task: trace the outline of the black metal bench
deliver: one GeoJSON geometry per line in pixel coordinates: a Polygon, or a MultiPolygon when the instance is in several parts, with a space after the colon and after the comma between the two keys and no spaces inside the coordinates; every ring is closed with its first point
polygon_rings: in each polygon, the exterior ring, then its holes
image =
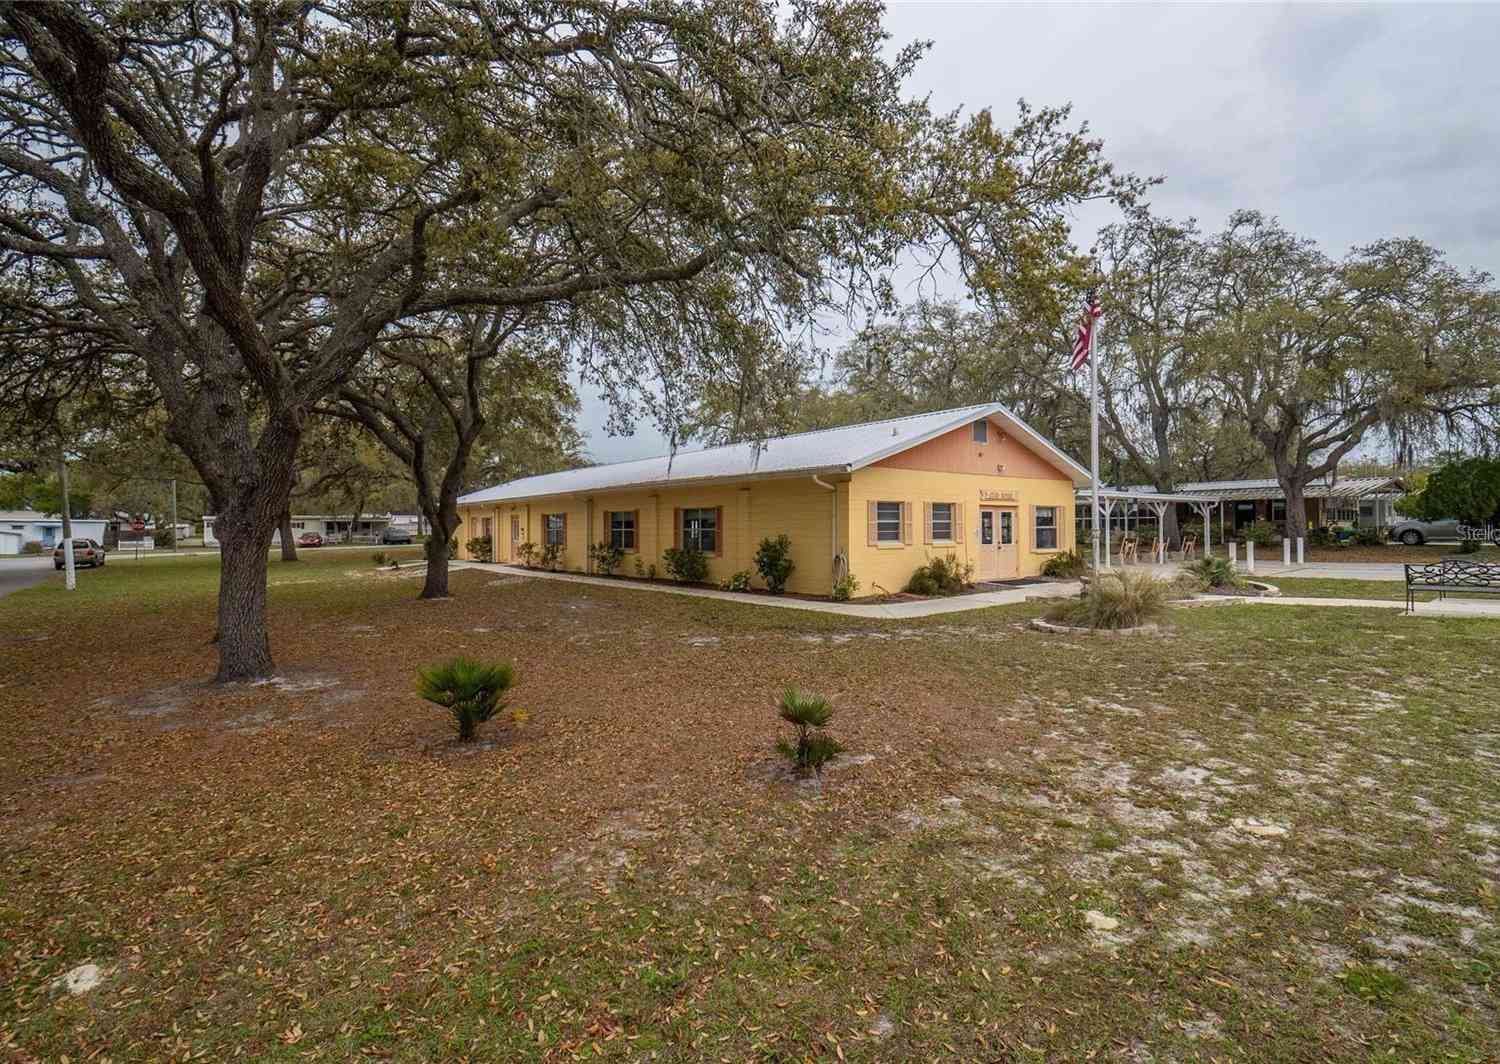
{"type": "Polygon", "coordinates": [[[1415,594],[1420,591],[1436,591],[1441,601],[1448,593],[1465,594],[1500,594],[1500,563],[1473,562],[1454,559],[1419,565],[1405,564],[1407,612],[1414,611],[1415,594]]]}

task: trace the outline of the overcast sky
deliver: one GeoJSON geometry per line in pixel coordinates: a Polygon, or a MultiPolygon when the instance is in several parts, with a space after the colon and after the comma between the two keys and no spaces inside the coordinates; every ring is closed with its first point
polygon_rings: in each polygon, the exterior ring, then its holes
{"type": "MultiPolygon", "coordinates": [[[[1233,209],[1256,208],[1279,216],[1290,229],[1319,240],[1331,254],[1380,237],[1415,235],[1443,249],[1455,265],[1500,270],[1500,4],[1187,5],[892,2],[886,18],[895,45],[926,38],[933,46],[908,87],[913,94],[929,94],[935,110],[991,108],[1003,123],[1022,97],[1039,106],[1071,102],[1120,169],[1166,177],[1151,197],[1155,213],[1171,217],[1196,216],[1207,232],[1218,228],[1233,209]]],[[[615,461],[665,452],[662,439],[645,425],[630,439],[605,435],[603,404],[586,395],[582,422],[595,460],[615,461]]],[[[1107,216],[1089,212],[1076,218],[1078,244],[1085,247],[1107,216]]]]}

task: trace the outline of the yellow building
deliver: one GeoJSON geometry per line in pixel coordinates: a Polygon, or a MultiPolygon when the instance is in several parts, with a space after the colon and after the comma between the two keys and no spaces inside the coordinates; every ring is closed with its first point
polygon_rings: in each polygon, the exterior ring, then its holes
{"type": "Polygon", "coordinates": [[[708,555],[709,580],[716,583],[747,569],[760,587],[753,559],[761,539],[787,533],[795,565],[787,591],[827,596],[840,574],[854,574],[864,595],[898,591],[928,558],[948,555],[973,563],[976,580],[997,580],[1036,575],[1050,555],[1074,548],[1074,489],[1088,482],[1088,472],[999,404],[986,404],[771,439],[523,478],[460,498],[459,557],[467,558],[470,539],[490,537],[497,562],[520,562],[523,544],[560,546],[562,570],[590,572],[589,544],[611,543],[626,551],[620,575],[667,574],[661,557],[666,548],[697,545],[708,555]]]}

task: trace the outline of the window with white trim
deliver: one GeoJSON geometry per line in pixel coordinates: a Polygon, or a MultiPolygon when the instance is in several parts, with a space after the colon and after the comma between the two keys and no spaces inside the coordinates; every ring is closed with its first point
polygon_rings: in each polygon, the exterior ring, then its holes
{"type": "Polygon", "coordinates": [[[978,420],[972,423],[972,439],[974,443],[984,444],[988,442],[988,422],[984,420],[978,420]]]}
{"type": "Polygon", "coordinates": [[[717,514],[714,508],[700,508],[698,509],[683,509],[682,514],[682,528],[681,541],[684,548],[695,547],[705,553],[712,553],[716,552],[717,534],[717,514]]]}
{"type": "Polygon", "coordinates": [[[1034,510],[1035,529],[1034,544],[1036,550],[1054,550],[1058,548],[1057,506],[1036,506],[1034,510]]]}
{"type": "Polygon", "coordinates": [[[950,503],[931,503],[931,537],[934,542],[954,542],[954,505],[950,503]]]}
{"type": "Polygon", "coordinates": [[[878,501],[876,505],[876,538],[878,543],[902,543],[902,503],[898,501],[878,501]]]}
{"type": "Polygon", "coordinates": [[[543,515],[544,539],[545,545],[565,545],[566,531],[566,518],[564,514],[555,513],[543,515]]]}
{"type": "Polygon", "coordinates": [[[609,515],[610,543],[613,548],[633,552],[636,548],[636,524],[634,511],[612,511],[609,515]]]}

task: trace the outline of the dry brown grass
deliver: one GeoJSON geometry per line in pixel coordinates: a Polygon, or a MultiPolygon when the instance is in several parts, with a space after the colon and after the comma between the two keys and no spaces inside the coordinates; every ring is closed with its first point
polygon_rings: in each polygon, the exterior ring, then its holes
{"type": "Polygon", "coordinates": [[[1408,621],[1349,610],[1184,610],[1169,653],[1028,632],[1029,606],[895,625],[658,594],[460,572],[453,601],[416,603],[414,583],[329,557],[273,570],[278,684],[209,688],[212,572],[107,569],[71,603],[51,588],[13,595],[0,616],[0,983],[0,1046],[19,1059],[180,1057],[471,1059],[1106,1059],[1347,1059],[1388,1047],[1400,1058],[1484,1059],[1497,1051],[1494,984],[1500,728],[1492,622],[1408,621]],[[459,652],[515,661],[521,724],[487,724],[473,753],[452,742],[449,721],[414,693],[415,667],[459,652]],[[847,757],[816,784],[789,778],[774,753],[777,696],[789,682],[829,695],[847,757]],[[51,980],[88,959],[106,968],[99,990],[70,999],[51,980]],[[1115,932],[1088,931],[1085,909],[1120,920],[1115,932]]]}

